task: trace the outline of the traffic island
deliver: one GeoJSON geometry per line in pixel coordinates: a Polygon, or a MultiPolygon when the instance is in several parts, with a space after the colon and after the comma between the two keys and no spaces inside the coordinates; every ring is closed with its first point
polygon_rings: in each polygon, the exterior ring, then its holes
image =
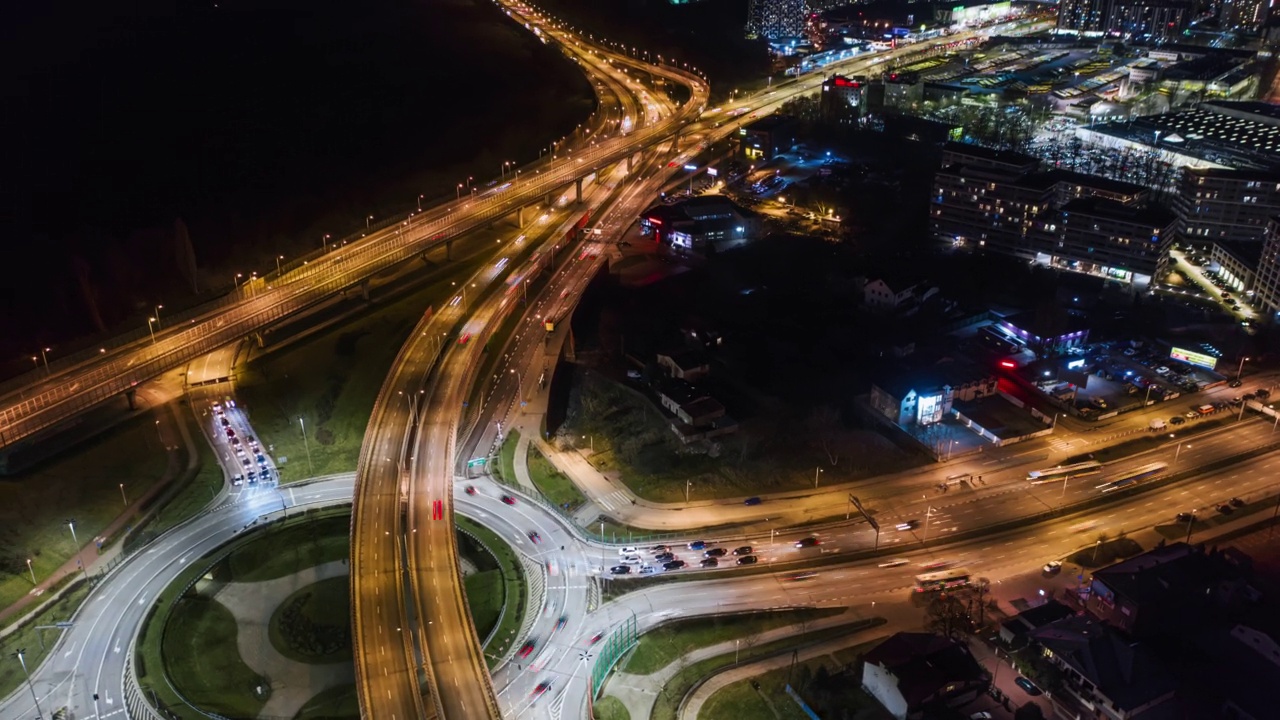
{"type": "Polygon", "coordinates": [[[272,615],[268,628],[271,644],[281,655],[297,662],[312,664],[326,664],[350,660],[352,652],[350,618],[350,576],[345,573],[339,576],[327,578],[297,590],[280,604],[272,615]]]}

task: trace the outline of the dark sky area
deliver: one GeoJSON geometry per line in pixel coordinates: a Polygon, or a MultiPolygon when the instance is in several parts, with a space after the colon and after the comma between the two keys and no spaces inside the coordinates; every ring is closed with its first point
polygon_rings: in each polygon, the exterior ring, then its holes
{"type": "Polygon", "coordinates": [[[29,355],[39,345],[73,346],[69,339],[128,322],[144,325],[148,306],[189,302],[192,283],[180,273],[174,226],[179,217],[189,229],[202,287],[229,283],[232,271],[265,271],[276,254],[297,255],[319,245],[321,233],[340,236],[355,230],[364,216],[408,209],[420,192],[442,193],[469,162],[497,171],[502,159],[522,159],[578,123],[589,112],[588,87],[568,61],[504,19],[488,0],[228,0],[147,0],[103,3],[73,0],[53,3],[6,3],[0,14],[0,99],[5,161],[0,164],[0,234],[8,261],[0,291],[0,360],[29,355]]]}

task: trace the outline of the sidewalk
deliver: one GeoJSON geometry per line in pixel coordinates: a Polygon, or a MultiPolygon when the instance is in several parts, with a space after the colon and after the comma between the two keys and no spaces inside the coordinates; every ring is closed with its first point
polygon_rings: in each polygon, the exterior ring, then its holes
{"type": "Polygon", "coordinates": [[[0,609],[0,624],[7,624],[0,637],[13,632],[24,618],[19,615],[25,610],[36,611],[38,606],[54,599],[56,595],[46,595],[50,589],[56,586],[68,576],[81,572],[82,558],[89,560],[85,571],[90,574],[109,565],[123,550],[124,530],[136,520],[154,497],[165,491],[170,484],[184,473],[193,470],[199,458],[188,428],[180,415],[182,410],[179,404],[171,401],[161,407],[169,412],[157,412],[158,426],[166,449],[168,462],[163,475],[145,494],[131,502],[128,508],[81,548],[79,552],[38,584],[26,595],[8,607],[0,609]],[[114,540],[106,549],[89,551],[101,537],[114,540]],[[180,461],[185,450],[188,461],[184,467],[180,461]]]}

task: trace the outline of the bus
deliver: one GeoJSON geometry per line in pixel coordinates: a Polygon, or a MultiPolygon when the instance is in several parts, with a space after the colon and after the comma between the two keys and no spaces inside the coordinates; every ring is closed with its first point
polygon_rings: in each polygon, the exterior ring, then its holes
{"type": "Polygon", "coordinates": [[[933,572],[924,573],[915,577],[916,583],[915,592],[920,593],[948,590],[968,585],[970,581],[970,572],[963,568],[952,568],[933,572]]]}
{"type": "Polygon", "coordinates": [[[1103,467],[1102,463],[1094,461],[1088,461],[1075,464],[1040,470],[1031,471],[1026,478],[1032,484],[1042,484],[1060,481],[1068,478],[1100,473],[1103,467]]]}
{"type": "Polygon", "coordinates": [[[1163,472],[1168,466],[1163,463],[1152,463],[1123,473],[1118,477],[1106,483],[1096,486],[1103,494],[1135,486],[1144,480],[1151,478],[1163,472]]]}

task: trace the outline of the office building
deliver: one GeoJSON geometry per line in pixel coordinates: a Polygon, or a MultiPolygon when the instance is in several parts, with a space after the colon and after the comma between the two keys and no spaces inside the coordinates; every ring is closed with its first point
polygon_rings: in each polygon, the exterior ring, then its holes
{"type": "Polygon", "coordinates": [[[1264,0],[1222,0],[1219,15],[1219,24],[1223,29],[1247,32],[1257,32],[1268,18],[1269,4],[1264,0]]]}
{"type": "Polygon", "coordinates": [[[1032,229],[1029,244],[1037,254],[1036,260],[1054,268],[1087,274],[1141,287],[1149,286],[1153,278],[1163,276],[1168,250],[1176,235],[1177,217],[1163,208],[1126,205],[1102,198],[1089,197],[1070,201],[1060,209],[1043,214],[1032,229]]]}
{"type": "Polygon", "coordinates": [[[1261,243],[1268,219],[1280,211],[1280,172],[1210,168],[1184,168],[1173,204],[1180,221],[1179,236],[1183,242],[1211,242],[1224,241],[1261,243]]]}
{"type": "Polygon", "coordinates": [[[863,111],[868,84],[865,77],[847,77],[840,75],[834,75],[823,82],[820,103],[820,112],[823,123],[837,125],[852,125],[857,123],[863,115],[863,111]]]}
{"type": "Polygon", "coordinates": [[[1264,241],[1255,280],[1256,301],[1269,311],[1274,319],[1280,312],[1280,217],[1271,217],[1264,233],[1264,241]]]}
{"type": "Polygon", "coordinates": [[[1104,30],[1109,2],[1105,0],[1061,0],[1058,7],[1057,26],[1059,30],[1070,30],[1082,33],[1100,33],[1104,30]]]}
{"type": "Polygon", "coordinates": [[[1189,4],[1170,0],[1113,0],[1109,8],[1105,29],[1107,34],[1127,39],[1144,40],[1155,42],[1172,42],[1178,40],[1193,15],[1189,4]]]}
{"type": "Polygon", "coordinates": [[[751,0],[748,9],[747,37],[774,41],[779,40],[806,37],[808,10],[805,0],[751,0]]]}

